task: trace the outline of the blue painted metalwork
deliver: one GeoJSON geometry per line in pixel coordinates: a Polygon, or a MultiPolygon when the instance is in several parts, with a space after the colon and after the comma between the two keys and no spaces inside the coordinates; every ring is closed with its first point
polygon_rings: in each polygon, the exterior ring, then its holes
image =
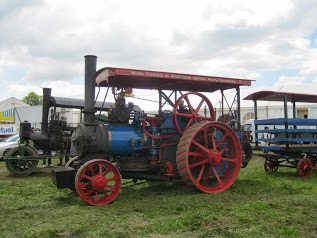
{"type": "Polygon", "coordinates": [[[113,156],[124,155],[132,155],[135,150],[139,150],[143,148],[143,147],[147,147],[149,141],[147,136],[144,136],[144,133],[140,130],[136,130],[133,126],[129,125],[109,125],[110,132],[109,141],[109,147],[110,154],[113,156]]]}

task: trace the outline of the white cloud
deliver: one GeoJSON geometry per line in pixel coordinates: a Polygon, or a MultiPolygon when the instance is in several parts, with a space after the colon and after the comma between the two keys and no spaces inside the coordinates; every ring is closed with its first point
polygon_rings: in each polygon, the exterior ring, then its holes
{"type": "MultiPolygon", "coordinates": [[[[246,0],[210,1],[178,0],[172,1],[164,0],[156,2],[141,0],[130,1],[100,0],[85,1],[81,0],[75,2],[62,0],[22,1],[1,1],[0,8],[0,29],[2,36],[0,43],[0,82],[7,85],[0,95],[1,99],[12,96],[22,99],[30,90],[41,93],[41,87],[52,87],[54,95],[69,97],[78,97],[83,94],[84,54],[94,54],[98,56],[98,67],[111,66],[158,70],[166,71],[257,79],[268,72],[275,71],[281,72],[275,85],[266,85],[269,89],[296,86],[311,88],[317,78],[316,62],[317,56],[317,48],[310,48],[308,36],[317,29],[315,18],[317,14],[317,0],[301,1],[297,0],[263,1],[246,0]],[[26,73],[19,80],[11,83],[7,76],[6,71],[8,67],[24,68],[26,73]],[[298,71],[298,75],[290,77],[283,74],[283,70],[291,70],[298,71]]],[[[244,93],[258,89],[257,85],[240,90],[244,93]]],[[[260,84],[265,90],[265,81],[260,84]]]]}

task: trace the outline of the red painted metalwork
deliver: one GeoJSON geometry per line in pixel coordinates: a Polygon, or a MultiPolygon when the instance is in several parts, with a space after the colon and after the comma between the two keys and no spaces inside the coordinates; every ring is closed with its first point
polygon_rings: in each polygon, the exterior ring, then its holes
{"type": "Polygon", "coordinates": [[[116,198],[120,191],[121,187],[121,176],[118,170],[114,165],[109,162],[105,160],[99,159],[95,159],[87,162],[79,169],[76,175],[75,182],[76,191],[83,200],[89,204],[93,205],[100,206],[107,204],[111,202],[116,198]]]}
{"type": "Polygon", "coordinates": [[[196,92],[189,92],[180,97],[176,102],[173,109],[173,122],[174,126],[178,132],[178,133],[183,134],[183,132],[187,130],[191,125],[200,121],[213,121],[215,120],[215,116],[213,107],[211,103],[208,98],[204,95],[200,93],[196,92]],[[199,114],[199,112],[201,108],[204,103],[208,106],[209,116],[203,116],[199,114]],[[187,121],[185,128],[181,128],[179,124],[179,120],[185,121],[186,122],[187,121]],[[194,98],[190,96],[199,96],[195,99],[199,99],[199,103],[195,105],[194,98]],[[188,108],[183,108],[182,104],[185,99],[188,108]]]}
{"type": "Polygon", "coordinates": [[[303,158],[305,159],[302,159],[298,162],[297,167],[298,175],[301,177],[309,177],[311,174],[313,170],[313,166],[311,160],[307,158],[303,158]]]}
{"type": "Polygon", "coordinates": [[[161,117],[146,117],[143,119],[151,125],[151,126],[155,126],[159,123],[162,122],[163,118],[161,117]]]}
{"type": "MultiPolygon", "coordinates": [[[[146,130],[146,125],[147,119],[146,121],[144,117],[142,120],[142,129],[144,133],[153,139],[156,139],[157,140],[170,138],[174,136],[176,135],[174,134],[163,136],[156,136],[152,134],[146,130]]],[[[152,121],[150,120],[153,124],[155,120],[152,121]]]]}
{"type": "Polygon", "coordinates": [[[128,87],[144,89],[170,90],[185,91],[212,92],[219,90],[224,90],[238,87],[239,86],[250,86],[252,81],[252,80],[241,79],[221,77],[210,76],[194,75],[177,73],[143,70],[134,69],[116,68],[106,67],[97,71],[96,85],[100,86],[125,88],[128,87]]]}
{"type": "Polygon", "coordinates": [[[242,150],[240,142],[237,136],[229,126],[220,122],[205,122],[207,121],[197,123],[184,132],[184,134],[181,138],[177,149],[176,158],[178,171],[184,182],[205,193],[214,193],[221,192],[229,188],[235,181],[239,173],[242,161],[242,150]]]}
{"type": "Polygon", "coordinates": [[[165,174],[163,175],[168,176],[174,176],[173,169],[173,164],[170,162],[166,162],[167,170],[165,174]]]}
{"type": "Polygon", "coordinates": [[[126,89],[125,87],[125,93],[128,94],[132,94],[133,92],[132,88],[131,87],[127,87],[126,89]]]}

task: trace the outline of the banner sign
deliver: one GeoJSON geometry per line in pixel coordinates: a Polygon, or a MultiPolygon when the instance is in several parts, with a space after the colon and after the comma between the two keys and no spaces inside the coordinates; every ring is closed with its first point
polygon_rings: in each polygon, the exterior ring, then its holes
{"type": "Polygon", "coordinates": [[[19,133],[17,132],[17,128],[15,124],[0,124],[0,135],[11,135],[19,133]]]}

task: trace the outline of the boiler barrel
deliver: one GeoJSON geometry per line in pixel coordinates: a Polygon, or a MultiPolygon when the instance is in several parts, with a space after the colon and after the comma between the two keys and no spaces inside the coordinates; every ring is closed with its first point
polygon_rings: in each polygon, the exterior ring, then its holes
{"type": "Polygon", "coordinates": [[[133,153],[137,153],[141,152],[142,148],[147,147],[148,147],[149,140],[145,134],[142,131],[138,130],[131,126],[122,126],[124,125],[117,126],[113,125],[109,125],[108,137],[109,141],[109,155],[114,156],[129,156],[133,154],[133,153]]]}

